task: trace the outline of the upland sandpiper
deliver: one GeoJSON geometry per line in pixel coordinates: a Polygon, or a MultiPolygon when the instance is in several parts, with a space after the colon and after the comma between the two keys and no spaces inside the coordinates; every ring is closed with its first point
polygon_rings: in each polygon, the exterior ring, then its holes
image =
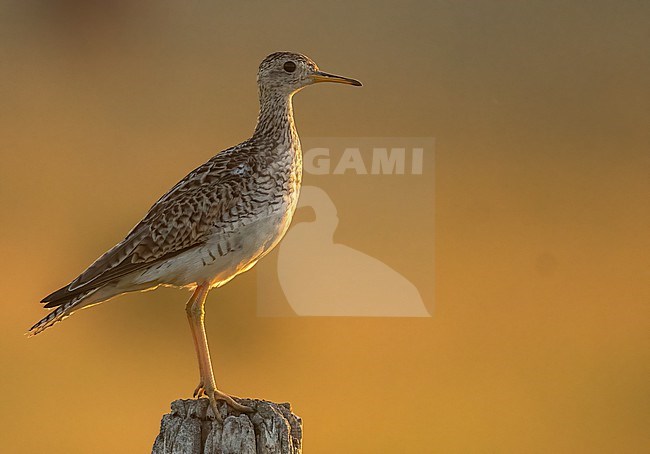
{"type": "Polygon", "coordinates": [[[194,292],[185,306],[198,357],[200,381],[193,395],[208,397],[215,416],[220,417],[215,401],[224,400],[235,409],[242,411],[250,410],[219,390],[215,383],[204,325],[204,304],[209,290],[222,285],[253,266],[279,242],[289,227],[298,199],[302,176],[302,157],[300,143],[293,119],[292,96],[306,86],[320,82],[333,82],[361,86],[357,80],[325,73],[308,57],[297,53],[279,52],[267,56],[260,65],[257,78],[260,104],[260,111],[256,127],[251,138],[218,154],[191,172],[155,203],[143,219],[115,246],[100,257],[68,285],[41,300],[52,311],[29,330],[29,335],[36,335],[80,309],[100,303],[124,293],[149,290],[162,285],[190,289],[194,292]]]}

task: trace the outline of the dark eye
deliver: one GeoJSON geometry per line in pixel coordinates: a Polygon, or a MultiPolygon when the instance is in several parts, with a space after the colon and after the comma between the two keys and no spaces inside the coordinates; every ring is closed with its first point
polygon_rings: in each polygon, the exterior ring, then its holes
{"type": "Polygon", "coordinates": [[[283,68],[285,71],[290,73],[295,71],[296,69],[296,64],[292,61],[287,61],[286,63],[285,61],[283,68]]]}

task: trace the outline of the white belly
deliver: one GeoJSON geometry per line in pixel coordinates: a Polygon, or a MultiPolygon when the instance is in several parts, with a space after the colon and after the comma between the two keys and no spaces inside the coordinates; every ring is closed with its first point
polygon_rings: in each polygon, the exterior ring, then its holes
{"type": "Polygon", "coordinates": [[[239,274],[251,268],[261,258],[277,245],[288,229],[296,206],[295,200],[284,209],[237,227],[230,234],[216,235],[203,245],[187,251],[143,272],[139,272],[133,276],[132,284],[147,284],[180,287],[192,286],[202,283],[209,282],[213,288],[224,284],[239,274]],[[225,244],[230,245],[230,249],[226,249],[225,244]]]}

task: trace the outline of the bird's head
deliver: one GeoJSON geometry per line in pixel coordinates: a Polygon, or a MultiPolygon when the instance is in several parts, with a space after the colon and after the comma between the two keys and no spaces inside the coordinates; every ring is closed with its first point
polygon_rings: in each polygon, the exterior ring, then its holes
{"type": "Polygon", "coordinates": [[[357,86],[362,86],[361,82],[354,79],[331,74],[320,71],[316,63],[306,56],[301,54],[288,52],[277,52],[268,56],[261,62],[258,73],[258,85],[261,92],[270,93],[283,96],[289,96],[307,86],[315,83],[324,82],[340,83],[357,86]]]}

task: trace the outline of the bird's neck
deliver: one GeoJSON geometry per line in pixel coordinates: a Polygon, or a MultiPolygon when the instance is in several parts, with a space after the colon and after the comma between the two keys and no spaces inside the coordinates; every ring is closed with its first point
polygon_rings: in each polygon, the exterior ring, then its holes
{"type": "Polygon", "coordinates": [[[297,143],[298,137],[294,121],[292,103],[292,94],[284,95],[260,92],[260,110],[256,127],[252,138],[266,141],[271,140],[277,144],[286,143],[297,143]]]}
{"type": "Polygon", "coordinates": [[[294,122],[292,103],[292,94],[283,96],[272,93],[266,93],[260,90],[260,111],[257,124],[251,141],[258,146],[252,147],[260,152],[271,155],[273,164],[289,174],[283,183],[283,196],[289,208],[289,219],[295,209],[302,180],[302,155],[300,143],[294,122]]]}

